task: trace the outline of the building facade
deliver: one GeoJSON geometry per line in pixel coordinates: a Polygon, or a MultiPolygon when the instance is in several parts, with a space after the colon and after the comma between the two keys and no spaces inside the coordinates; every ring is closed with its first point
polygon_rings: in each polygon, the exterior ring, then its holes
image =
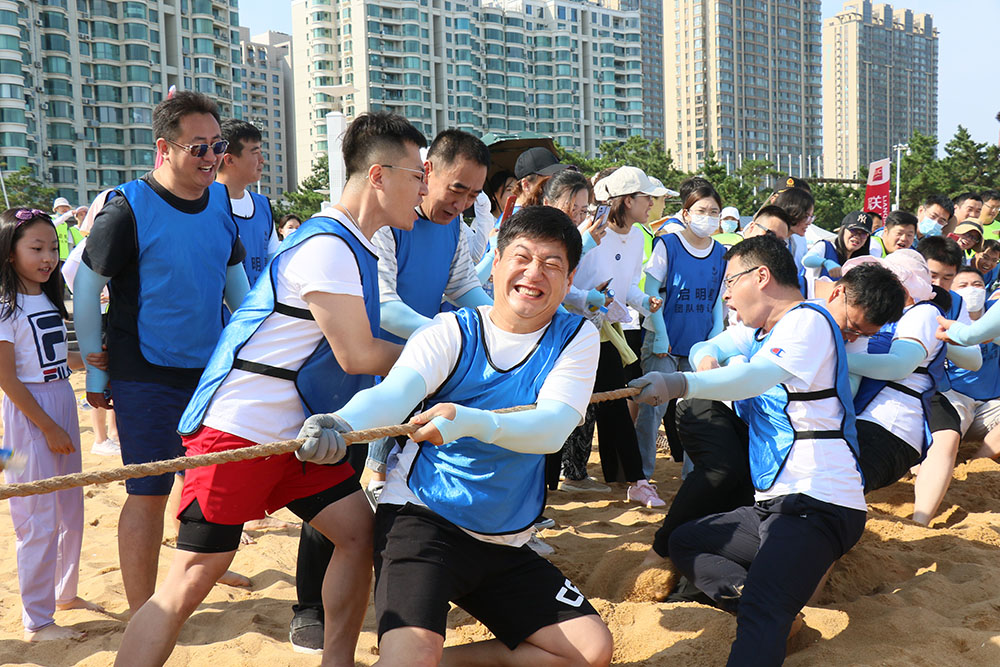
{"type": "Polygon", "coordinates": [[[477,134],[535,132],[552,136],[564,147],[592,154],[602,142],[642,134],[644,117],[640,22],[638,9],[625,9],[615,0],[462,0],[387,0],[378,3],[359,0],[294,0],[292,6],[297,171],[301,175],[309,173],[314,160],[327,151],[326,113],[341,110],[348,119],[364,111],[389,110],[408,117],[427,137],[452,126],[477,134]]]}
{"type": "Polygon", "coordinates": [[[160,2],[91,0],[0,0],[0,168],[7,172],[30,164],[38,178],[74,203],[89,203],[101,190],[140,176],[153,167],[155,149],[151,126],[152,108],[166,96],[169,86],[206,93],[218,102],[222,116],[242,114],[237,0],[164,0],[160,2]]]}
{"type": "Polygon", "coordinates": [[[651,140],[665,141],[664,130],[664,82],[663,19],[666,0],[639,0],[641,33],[644,119],[643,117],[643,135],[651,140]]]}
{"type": "Polygon", "coordinates": [[[842,178],[855,178],[860,167],[876,160],[892,156],[892,146],[907,141],[915,131],[932,136],[937,134],[938,35],[931,14],[915,14],[909,9],[894,9],[888,4],[873,4],[868,0],[852,0],[844,3],[842,12],[824,21],[823,31],[824,81],[823,89],[824,171],[829,175],[842,178]]]}
{"type": "Polygon", "coordinates": [[[664,3],[665,143],[680,170],[699,170],[710,148],[718,160],[734,168],[747,159],[770,159],[783,172],[808,177],[817,171],[822,147],[821,66],[821,24],[819,0],[676,0],[664,3]]]}
{"type": "Polygon", "coordinates": [[[295,188],[294,132],[289,120],[292,116],[291,65],[291,36],[273,31],[251,37],[247,27],[239,27],[242,56],[242,117],[257,127],[262,133],[262,150],[265,160],[262,176],[256,189],[262,194],[274,199],[295,188]]]}

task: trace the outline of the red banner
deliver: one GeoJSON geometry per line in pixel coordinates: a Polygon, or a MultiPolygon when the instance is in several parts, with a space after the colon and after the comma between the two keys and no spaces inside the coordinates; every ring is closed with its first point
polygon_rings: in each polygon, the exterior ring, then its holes
{"type": "Polygon", "coordinates": [[[890,181],[891,165],[889,157],[884,159],[875,161],[870,164],[866,189],[864,209],[867,212],[877,212],[884,220],[890,211],[890,194],[891,188],[890,181]]]}

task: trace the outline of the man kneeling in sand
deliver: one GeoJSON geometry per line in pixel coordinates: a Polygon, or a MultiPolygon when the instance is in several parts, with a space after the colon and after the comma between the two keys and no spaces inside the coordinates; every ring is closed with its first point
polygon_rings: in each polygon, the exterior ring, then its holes
{"type": "Polygon", "coordinates": [[[375,602],[381,665],[609,665],[613,648],[610,632],[585,597],[558,569],[525,546],[545,502],[544,455],[559,450],[566,437],[583,418],[593,388],[599,352],[598,331],[580,317],[556,310],[569,289],[581,251],[581,236],[567,216],[554,208],[539,206],[522,209],[500,227],[494,264],[495,304],[440,314],[413,334],[389,375],[377,387],[361,392],[334,414],[311,416],[305,423],[324,427],[316,449],[343,449],[342,432],[402,421],[421,401],[428,410],[412,418],[419,425],[389,471],[375,518],[375,602]],[[483,622],[498,639],[442,649],[450,601],[483,622]],[[534,410],[499,415],[491,410],[536,402],[534,410]]]}
{"type": "MultiPolygon", "coordinates": [[[[427,192],[419,152],[426,140],[407,120],[387,112],[359,115],[344,133],[343,150],[348,179],[342,199],[324,216],[310,218],[284,242],[226,327],[179,425],[189,455],[236,449],[310,434],[299,430],[305,416],[338,409],[358,391],[374,384],[374,375],[388,372],[402,347],[378,339],[379,313],[376,254],[369,238],[384,224],[408,230],[413,224],[413,209],[427,192]]],[[[178,550],[163,586],[132,616],[115,663],[127,667],[164,664],[172,651],[181,628],[231,562],[240,541],[243,523],[285,506],[327,536],[337,547],[325,573],[322,592],[325,616],[323,665],[354,665],[354,652],[370,594],[372,514],[349,464],[333,465],[342,459],[346,450],[317,452],[315,440],[295,453],[192,469],[186,474],[181,505],[178,550]]]]}
{"type": "Polygon", "coordinates": [[[721,363],[738,354],[747,357],[750,363],[690,373],[649,373],[629,384],[643,388],[636,401],[658,403],[681,397],[736,401],[736,411],[748,425],[750,473],[755,489],[755,505],[690,521],[674,530],[669,541],[669,556],[679,570],[719,606],[737,613],[737,632],[729,658],[729,665],[778,665],[784,660],[786,640],[797,612],[806,604],[829,566],[855,544],[864,530],[866,511],[845,346],[841,328],[830,312],[813,303],[801,301],[794,261],[781,242],[769,235],[745,240],[728,250],[724,298],[742,322],[709,341],[716,347],[714,358],[721,363]]]}

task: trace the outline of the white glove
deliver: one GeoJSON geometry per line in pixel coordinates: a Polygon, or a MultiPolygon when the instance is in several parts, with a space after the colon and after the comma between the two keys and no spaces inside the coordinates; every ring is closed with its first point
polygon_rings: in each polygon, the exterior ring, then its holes
{"type": "Polygon", "coordinates": [[[295,456],[301,461],[319,464],[335,464],[342,460],[347,452],[347,444],[340,434],[352,430],[351,426],[343,419],[334,413],[313,415],[307,418],[297,436],[298,439],[305,439],[305,443],[295,452],[295,456]]]}
{"type": "Polygon", "coordinates": [[[655,406],[667,403],[671,400],[683,397],[687,391],[687,381],[683,373],[677,372],[664,373],[655,371],[646,374],[628,383],[628,387],[641,388],[641,393],[631,398],[635,401],[655,406]]]}

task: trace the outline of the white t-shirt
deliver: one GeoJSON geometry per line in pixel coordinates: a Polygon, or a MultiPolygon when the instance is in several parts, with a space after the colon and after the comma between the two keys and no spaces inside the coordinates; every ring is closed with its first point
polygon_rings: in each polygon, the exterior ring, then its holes
{"type": "MultiPolygon", "coordinates": [[[[233,369],[217,390],[204,418],[204,425],[259,443],[295,438],[304,419],[302,404],[293,382],[264,375],[233,369]]],[[[309,309],[303,297],[313,292],[363,297],[360,275],[356,259],[346,242],[335,236],[323,234],[311,237],[277,258],[276,301],[296,308],[309,309]]],[[[239,353],[238,358],[296,371],[323,339],[323,333],[314,321],[272,313],[239,353]]],[[[374,254],[374,247],[338,210],[326,211],[341,222],[374,254]]]]}
{"type": "Polygon", "coordinates": [[[14,316],[0,322],[0,341],[13,342],[17,378],[24,383],[39,383],[69,378],[70,373],[67,362],[67,334],[61,315],[45,294],[34,295],[18,294],[17,301],[19,308],[14,316]]]}
{"type": "MultiPolygon", "coordinates": [[[[595,327],[583,326],[562,352],[541,387],[538,400],[555,400],[569,405],[579,413],[582,422],[592,393],[600,346],[599,335],[595,327]]],[[[394,367],[404,367],[417,371],[424,380],[428,395],[436,390],[444,383],[455,364],[461,349],[461,332],[454,313],[441,313],[411,336],[394,367]]],[[[525,358],[545,332],[545,328],[526,334],[516,334],[500,330],[488,316],[493,306],[482,306],[478,308],[482,315],[486,346],[492,361],[498,368],[512,368],[525,358]]],[[[387,480],[379,502],[402,505],[408,503],[425,506],[408,486],[406,481],[419,446],[409,439],[400,454],[389,458],[387,480]]],[[[480,540],[493,543],[520,546],[527,542],[534,530],[530,528],[514,535],[483,535],[470,531],[465,531],[480,540]]]]}
{"type": "MultiPolygon", "coordinates": [[[[755,496],[758,501],[800,492],[823,502],[866,511],[862,480],[855,458],[847,443],[840,439],[800,439],[794,441],[784,466],[769,491],[756,491],[755,496]]],[[[766,343],[754,356],[762,356],[794,376],[783,385],[792,392],[812,392],[836,387],[836,356],[832,329],[821,314],[806,308],[798,308],[786,314],[778,321],[766,343]]],[[[786,412],[795,431],[839,430],[842,424],[843,408],[836,397],[811,401],[789,401],[786,412]]],[[[749,358],[755,330],[740,324],[730,329],[733,339],[743,355],[749,358]]]]}
{"type": "MultiPolygon", "coordinates": [[[[857,417],[878,424],[906,442],[920,452],[924,436],[923,407],[919,398],[891,389],[883,389],[857,417]]],[[[897,324],[893,340],[907,339],[920,343],[927,353],[919,368],[927,368],[940,349],[942,342],[936,339],[938,309],[930,304],[918,304],[907,309],[897,324]]],[[[898,383],[921,393],[929,388],[933,381],[929,375],[914,372],[898,383]]]]}
{"type": "MultiPolygon", "coordinates": [[[[249,192],[244,190],[240,199],[230,199],[233,212],[236,216],[246,219],[252,218],[255,212],[255,203],[249,192]]],[[[277,236],[276,228],[273,224],[269,238],[267,253],[269,257],[276,253],[281,241],[277,236]]]]}
{"type": "Polygon", "coordinates": [[[611,279],[610,287],[615,293],[615,300],[622,305],[633,306],[629,310],[631,321],[622,325],[624,329],[638,329],[638,319],[634,306],[641,306],[646,296],[638,285],[642,269],[644,250],[644,232],[633,224],[626,233],[620,233],[610,226],[598,246],[585,254],[581,260],[574,277],[571,293],[565,301],[583,313],[586,296],[589,290],[611,279]]]}

